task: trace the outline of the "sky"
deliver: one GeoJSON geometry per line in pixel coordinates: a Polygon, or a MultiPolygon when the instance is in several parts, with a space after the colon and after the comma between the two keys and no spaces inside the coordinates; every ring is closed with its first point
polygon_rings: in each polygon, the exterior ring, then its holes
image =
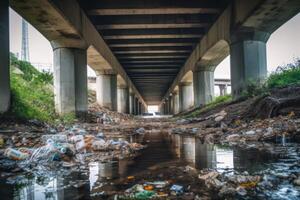
{"type": "MultiPolygon", "coordinates": [[[[274,32],[271,36],[267,43],[267,64],[269,73],[275,70],[277,66],[293,62],[295,58],[300,57],[300,13],[294,17],[274,32]]],[[[41,35],[35,28],[29,25],[29,48],[30,60],[32,64],[39,63],[48,65],[52,65],[53,61],[53,55],[52,48],[48,40],[41,35]]],[[[10,51],[14,53],[21,53],[21,17],[17,13],[10,9],[10,51]]],[[[217,67],[215,71],[215,78],[230,78],[230,60],[227,56],[217,67]]],[[[95,75],[92,69],[88,68],[88,74],[91,76],[95,75]]]]}

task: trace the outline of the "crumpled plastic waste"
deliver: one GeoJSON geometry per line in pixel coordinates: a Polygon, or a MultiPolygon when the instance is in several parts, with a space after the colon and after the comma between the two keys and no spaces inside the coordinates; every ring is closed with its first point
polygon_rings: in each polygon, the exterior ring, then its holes
{"type": "Polygon", "coordinates": [[[183,193],[183,186],[174,184],[174,185],[171,186],[170,190],[174,192],[175,192],[176,195],[179,195],[183,193]]]}

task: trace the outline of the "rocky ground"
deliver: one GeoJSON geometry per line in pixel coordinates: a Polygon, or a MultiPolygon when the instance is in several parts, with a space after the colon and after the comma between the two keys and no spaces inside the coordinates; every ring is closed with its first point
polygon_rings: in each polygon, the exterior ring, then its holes
{"type": "MultiPolygon", "coordinates": [[[[40,170],[43,164],[43,169],[76,167],[84,170],[89,167],[83,163],[98,162],[106,162],[137,157],[142,150],[148,147],[146,142],[131,141],[131,137],[159,132],[168,135],[187,135],[200,139],[203,144],[220,144],[263,152],[269,156],[285,158],[285,152],[280,151],[275,144],[279,143],[284,145],[289,142],[298,143],[300,134],[300,104],[299,99],[300,87],[293,87],[274,91],[261,97],[255,97],[223,104],[201,113],[197,117],[185,118],[183,114],[172,118],[156,118],[152,119],[136,118],[132,116],[109,111],[100,107],[94,103],[90,105],[90,111],[86,120],[77,122],[71,125],[61,125],[51,126],[34,120],[26,121],[5,120],[0,122],[0,167],[1,179],[9,179],[17,173],[32,172],[36,169],[40,170]]],[[[220,199],[269,199],[268,195],[263,196],[265,188],[272,188],[268,191],[274,190],[275,186],[284,181],[296,188],[299,192],[296,197],[300,195],[299,184],[300,186],[299,147],[297,146],[282,163],[288,170],[266,169],[250,173],[246,171],[242,172],[233,169],[221,172],[215,169],[199,169],[177,163],[178,161],[157,163],[149,169],[118,180],[114,182],[115,188],[102,189],[94,193],[93,198],[100,199],[114,197],[118,199],[220,199]]]]}

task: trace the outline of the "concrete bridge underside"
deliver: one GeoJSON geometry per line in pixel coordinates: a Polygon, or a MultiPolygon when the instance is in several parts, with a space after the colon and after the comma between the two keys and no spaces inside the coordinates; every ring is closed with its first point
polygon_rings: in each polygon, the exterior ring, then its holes
{"type": "Polygon", "coordinates": [[[51,43],[54,53],[54,87],[57,112],[66,113],[71,111],[86,112],[87,106],[87,88],[86,65],[90,65],[97,73],[97,99],[100,104],[114,110],[135,114],[139,114],[146,110],[146,105],[159,104],[163,112],[169,114],[180,112],[192,106],[202,106],[213,99],[214,73],[215,68],[226,56],[231,55],[231,84],[234,97],[239,97],[248,80],[262,80],[266,75],[266,43],[270,35],[279,27],[300,11],[300,0],[176,0],[88,0],[29,0],[25,1],[17,0],[3,0],[0,4],[0,41],[4,44],[0,51],[0,97],[1,103],[0,112],[6,111],[9,107],[9,92],[8,55],[9,49],[8,42],[9,38],[8,29],[8,6],[10,6],[45,36],[51,43]]]}

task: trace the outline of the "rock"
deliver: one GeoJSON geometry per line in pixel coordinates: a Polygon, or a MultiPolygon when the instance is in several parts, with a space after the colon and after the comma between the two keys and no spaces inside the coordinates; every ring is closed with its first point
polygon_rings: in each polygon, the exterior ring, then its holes
{"type": "Polygon", "coordinates": [[[236,187],[236,191],[238,195],[243,196],[247,195],[247,190],[246,189],[242,187],[238,187],[237,189],[236,187]]]}
{"type": "Polygon", "coordinates": [[[219,174],[218,172],[214,171],[208,173],[207,174],[201,175],[200,174],[198,178],[202,180],[207,180],[205,179],[213,178],[213,179],[217,177],[219,174]]]}
{"type": "Polygon", "coordinates": [[[137,133],[140,134],[144,134],[145,133],[145,129],[142,127],[134,131],[137,133]]]}
{"type": "Polygon", "coordinates": [[[176,123],[179,124],[189,124],[190,122],[190,120],[186,119],[179,119],[181,120],[177,120],[176,123]]]}
{"type": "Polygon", "coordinates": [[[219,122],[223,120],[225,116],[217,116],[214,120],[217,122],[219,122]]]}
{"type": "Polygon", "coordinates": [[[293,184],[297,186],[300,186],[300,177],[299,177],[293,181],[293,184]]]}
{"type": "Polygon", "coordinates": [[[236,189],[232,187],[225,185],[224,185],[219,192],[218,195],[222,198],[226,196],[234,196],[236,193],[236,189]]]}
{"type": "Polygon", "coordinates": [[[238,134],[234,134],[227,136],[226,139],[228,142],[234,142],[240,139],[240,135],[238,134]]]}
{"type": "Polygon", "coordinates": [[[246,135],[254,135],[256,132],[253,130],[251,130],[244,133],[246,135]]]}

